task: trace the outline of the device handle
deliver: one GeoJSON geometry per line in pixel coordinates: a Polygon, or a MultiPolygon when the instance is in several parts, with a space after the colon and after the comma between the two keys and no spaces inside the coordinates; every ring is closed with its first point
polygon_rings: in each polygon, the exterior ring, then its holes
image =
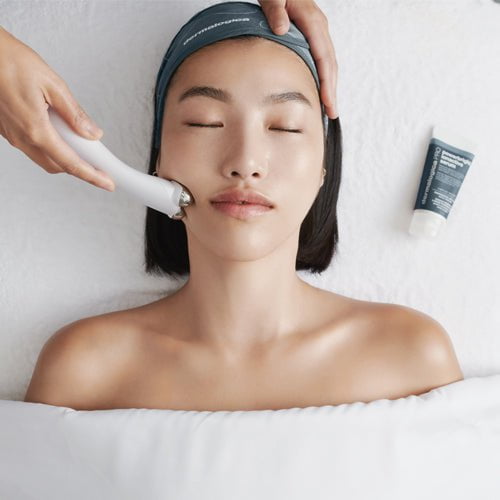
{"type": "Polygon", "coordinates": [[[175,181],[154,176],[138,171],[124,163],[108,150],[101,141],[87,139],[74,132],[60,115],[53,109],[49,107],[48,112],[51,123],[64,140],[78,153],[80,157],[90,164],[110,175],[116,186],[135,198],[143,204],[174,218],[179,218],[183,207],[189,204],[186,200],[186,192],[183,186],[175,181]]]}

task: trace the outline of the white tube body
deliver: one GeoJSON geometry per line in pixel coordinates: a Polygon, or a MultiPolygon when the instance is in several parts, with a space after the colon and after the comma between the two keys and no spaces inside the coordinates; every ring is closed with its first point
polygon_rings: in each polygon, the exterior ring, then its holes
{"type": "Polygon", "coordinates": [[[419,188],[409,229],[410,235],[432,239],[436,237],[445,223],[475,155],[477,144],[469,139],[463,137],[447,127],[435,126],[432,131],[432,136],[428,148],[419,188]]]}
{"type": "Polygon", "coordinates": [[[100,141],[87,139],[74,132],[65,121],[55,110],[49,108],[48,112],[51,123],[64,140],[72,147],[79,156],[91,165],[107,173],[112,179],[117,187],[123,190],[143,204],[150,207],[171,217],[181,210],[179,204],[183,186],[179,183],[140,172],[127,165],[111,153],[100,141]]]}

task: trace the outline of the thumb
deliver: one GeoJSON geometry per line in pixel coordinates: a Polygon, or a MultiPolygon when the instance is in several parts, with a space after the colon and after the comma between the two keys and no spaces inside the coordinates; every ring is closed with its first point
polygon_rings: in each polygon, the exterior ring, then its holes
{"type": "Polygon", "coordinates": [[[76,100],[64,81],[60,79],[59,85],[49,84],[45,89],[45,98],[49,105],[57,111],[60,115],[76,133],[88,139],[98,140],[102,137],[103,132],[90,118],[76,100]]]}
{"type": "Polygon", "coordinates": [[[286,0],[259,0],[260,5],[269,25],[275,34],[280,35],[286,34],[289,29],[289,18],[285,8],[286,0]]]}

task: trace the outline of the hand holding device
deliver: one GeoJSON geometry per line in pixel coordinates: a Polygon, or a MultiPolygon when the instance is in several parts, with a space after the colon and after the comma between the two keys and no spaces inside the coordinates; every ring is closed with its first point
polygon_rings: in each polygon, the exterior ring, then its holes
{"type": "Polygon", "coordinates": [[[162,178],[140,172],[124,163],[111,153],[100,141],[86,139],[75,133],[59,115],[55,110],[49,108],[48,112],[50,121],[54,128],[60,135],[85,161],[108,174],[118,188],[122,189],[142,203],[160,212],[164,213],[173,219],[181,219],[185,214],[183,207],[194,203],[193,197],[185,187],[175,181],[162,178]]]}

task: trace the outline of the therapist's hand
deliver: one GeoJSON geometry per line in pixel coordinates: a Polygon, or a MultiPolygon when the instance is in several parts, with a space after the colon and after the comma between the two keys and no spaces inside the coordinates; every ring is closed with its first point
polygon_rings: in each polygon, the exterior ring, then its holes
{"type": "Polygon", "coordinates": [[[282,35],[288,32],[290,19],[304,35],[308,42],[317,67],[320,81],[320,93],[327,115],[332,119],[338,118],[338,109],[336,92],[338,67],[335,52],[328,28],[328,19],[313,0],[258,0],[261,7],[271,28],[276,35],[282,35]]]}
{"type": "Polygon", "coordinates": [[[103,134],[99,128],[90,134],[85,127],[87,123],[92,124],[91,120],[72,95],[66,84],[42,59],[38,54],[0,26],[0,134],[13,146],[20,150],[50,174],[65,172],[96,186],[113,191],[114,183],[108,175],[83,160],[59,135],[49,121],[48,107],[54,108],[75,132],[87,139],[100,139],[103,134]],[[106,187],[106,182],[110,182],[110,188],[106,187]]]}

